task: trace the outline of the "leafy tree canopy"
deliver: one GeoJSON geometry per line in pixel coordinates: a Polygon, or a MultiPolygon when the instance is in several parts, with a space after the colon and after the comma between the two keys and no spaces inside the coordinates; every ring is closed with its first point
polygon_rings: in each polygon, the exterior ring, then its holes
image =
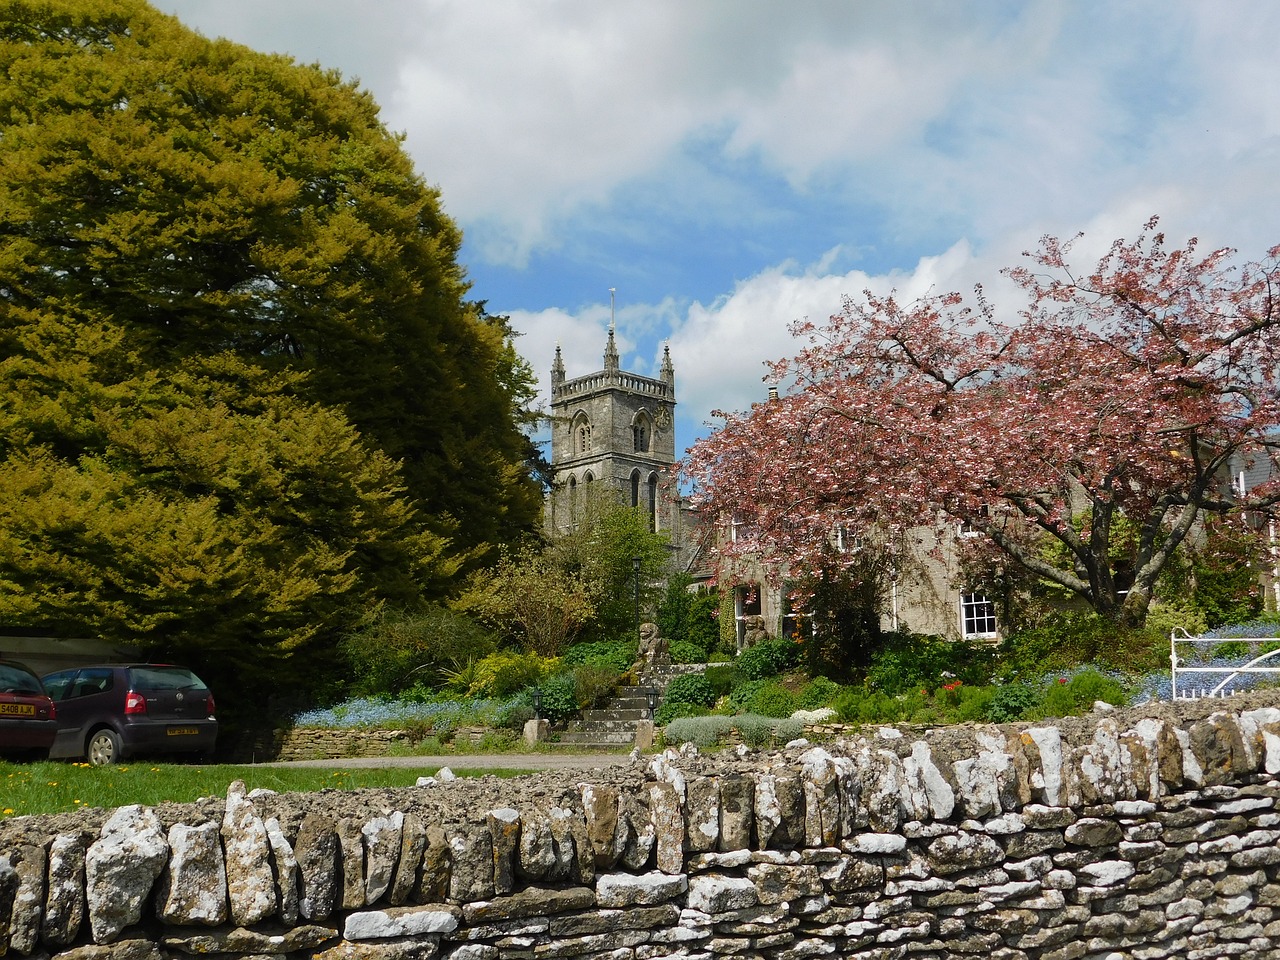
{"type": "Polygon", "coordinates": [[[287,390],[301,399],[339,409],[361,434],[402,465],[407,493],[435,529],[462,551],[504,542],[536,525],[541,499],[523,464],[529,447],[515,420],[530,375],[511,360],[509,327],[466,300],[467,282],[456,258],[462,237],[393,135],[381,124],[373,98],[335,73],[200,36],[139,0],[11,0],[0,4],[0,310],[91,325],[112,324],[123,334],[130,358],[148,370],[175,370],[193,359],[232,354],[268,371],[305,371],[309,376],[287,380],[287,390]]]}
{"type": "Polygon", "coordinates": [[[1259,262],[1241,263],[1230,249],[1201,254],[1195,242],[1169,250],[1153,219],[1135,242],[1117,240],[1093,270],[1077,271],[1070,263],[1071,244],[1047,237],[1026,265],[1005,272],[1027,295],[1019,314],[1003,318],[979,290],[972,301],[953,293],[906,303],[867,292],[822,325],[804,322],[794,329],[808,344],[794,359],[773,364],[773,378],[794,385],[783,398],[728,417],[723,428],[696,446],[687,465],[711,510],[740,521],[739,536],[724,552],[762,555],[779,563],[803,565],[826,555],[835,530],[891,541],[911,527],[964,524],[982,536],[993,565],[1011,562],[1075,594],[1105,617],[1140,625],[1159,577],[1204,516],[1272,510],[1280,495],[1274,479],[1234,496],[1226,483],[1232,469],[1271,464],[1280,438],[1280,319],[1273,302],[1280,276],[1280,246],[1259,262]],[[1045,539],[1059,544],[1063,562],[1050,562],[1045,539]]]}
{"type": "Polygon", "coordinates": [[[200,36],[139,0],[0,0],[0,618],[11,623],[103,637],[190,659],[205,672],[269,685],[273,670],[312,684],[337,665],[338,640],[365,610],[385,602],[406,609],[451,595],[462,573],[538,523],[541,497],[526,468],[530,445],[522,432],[532,375],[512,349],[510,327],[472,301],[457,256],[461,236],[362,90],[331,72],[200,36]]]}

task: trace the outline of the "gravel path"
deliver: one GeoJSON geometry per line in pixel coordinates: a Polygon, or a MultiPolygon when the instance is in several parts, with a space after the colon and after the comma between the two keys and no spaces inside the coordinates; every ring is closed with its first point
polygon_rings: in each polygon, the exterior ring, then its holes
{"type": "Polygon", "coordinates": [[[263,766],[341,768],[373,768],[400,767],[421,768],[428,773],[445,766],[453,770],[474,769],[545,770],[594,769],[630,763],[629,753],[598,754],[556,753],[539,753],[525,754],[503,753],[499,754],[463,754],[443,756],[409,756],[344,758],[272,762],[258,765],[263,766]]]}

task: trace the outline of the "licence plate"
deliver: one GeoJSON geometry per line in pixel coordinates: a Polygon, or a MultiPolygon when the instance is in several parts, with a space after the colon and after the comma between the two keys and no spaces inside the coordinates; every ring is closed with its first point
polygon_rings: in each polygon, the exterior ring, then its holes
{"type": "Polygon", "coordinates": [[[169,727],[167,730],[167,736],[175,736],[198,735],[199,731],[196,727],[169,727]]]}
{"type": "Polygon", "coordinates": [[[35,706],[31,704],[0,703],[0,716],[35,716],[36,712],[35,706]]]}

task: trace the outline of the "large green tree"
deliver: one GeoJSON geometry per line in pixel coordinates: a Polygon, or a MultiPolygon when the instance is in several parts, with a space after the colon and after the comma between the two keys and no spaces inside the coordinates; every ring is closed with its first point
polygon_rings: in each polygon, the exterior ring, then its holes
{"type": "Polygon", "coordinates": [[[509,541],[537,524],[541,498],[526,469],[527,442],[513,416],[523,388],[519,369],[511,376],[509,329],[467,298],[468,284],[457,257],[461,236],[394,136],[382,125],[373,98],[335,73],[199,35],[139,0],[8,0],[0,8],[0,308],[118,326],[143,368],[176,370],[191,360],[231,353],[269,371],[306,371],[288,387],[301,400],[335,407],[388,456],[402,462],[407,493],[435,529],[463,551],[509,541]]]}
{"type": "Polygon", "coordinates": [[[478,565],[539,523],[541,495],[528,470],[529,443],[522,431],[532,375],[513,352],[509,325],[472,300],[457,257],[461,236],[364,91],[329,71],[202,37],[139,0],[0,0],[0,623],[110,638],[193,661],[202,671],[241,678],[291,676],[315,684],[336,664],[339,638],[380,602],[408,610],[454,593],[460,572],[478,565]]]}

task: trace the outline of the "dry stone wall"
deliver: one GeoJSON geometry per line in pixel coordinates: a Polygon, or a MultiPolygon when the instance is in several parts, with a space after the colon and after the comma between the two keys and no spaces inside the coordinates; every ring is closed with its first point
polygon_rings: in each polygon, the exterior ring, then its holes
{"type": "Polygon", "coordinates": [[[198,956],[350,960],[502,960],[506,958],[900,958],[988,957],[997,960],[1156,960],[1280,955],[1280,694],[1095,715],[1051,724],[947,728],[908,737],[891,728],[822,745],[798,742],[776,752],[671,752],[588,774],[553,773],[513,780],[430,778],[414,789],[278,795],[232,785],[224,799],[0,822],[0,955],[65,960],[157,960],[198,956]]]}

